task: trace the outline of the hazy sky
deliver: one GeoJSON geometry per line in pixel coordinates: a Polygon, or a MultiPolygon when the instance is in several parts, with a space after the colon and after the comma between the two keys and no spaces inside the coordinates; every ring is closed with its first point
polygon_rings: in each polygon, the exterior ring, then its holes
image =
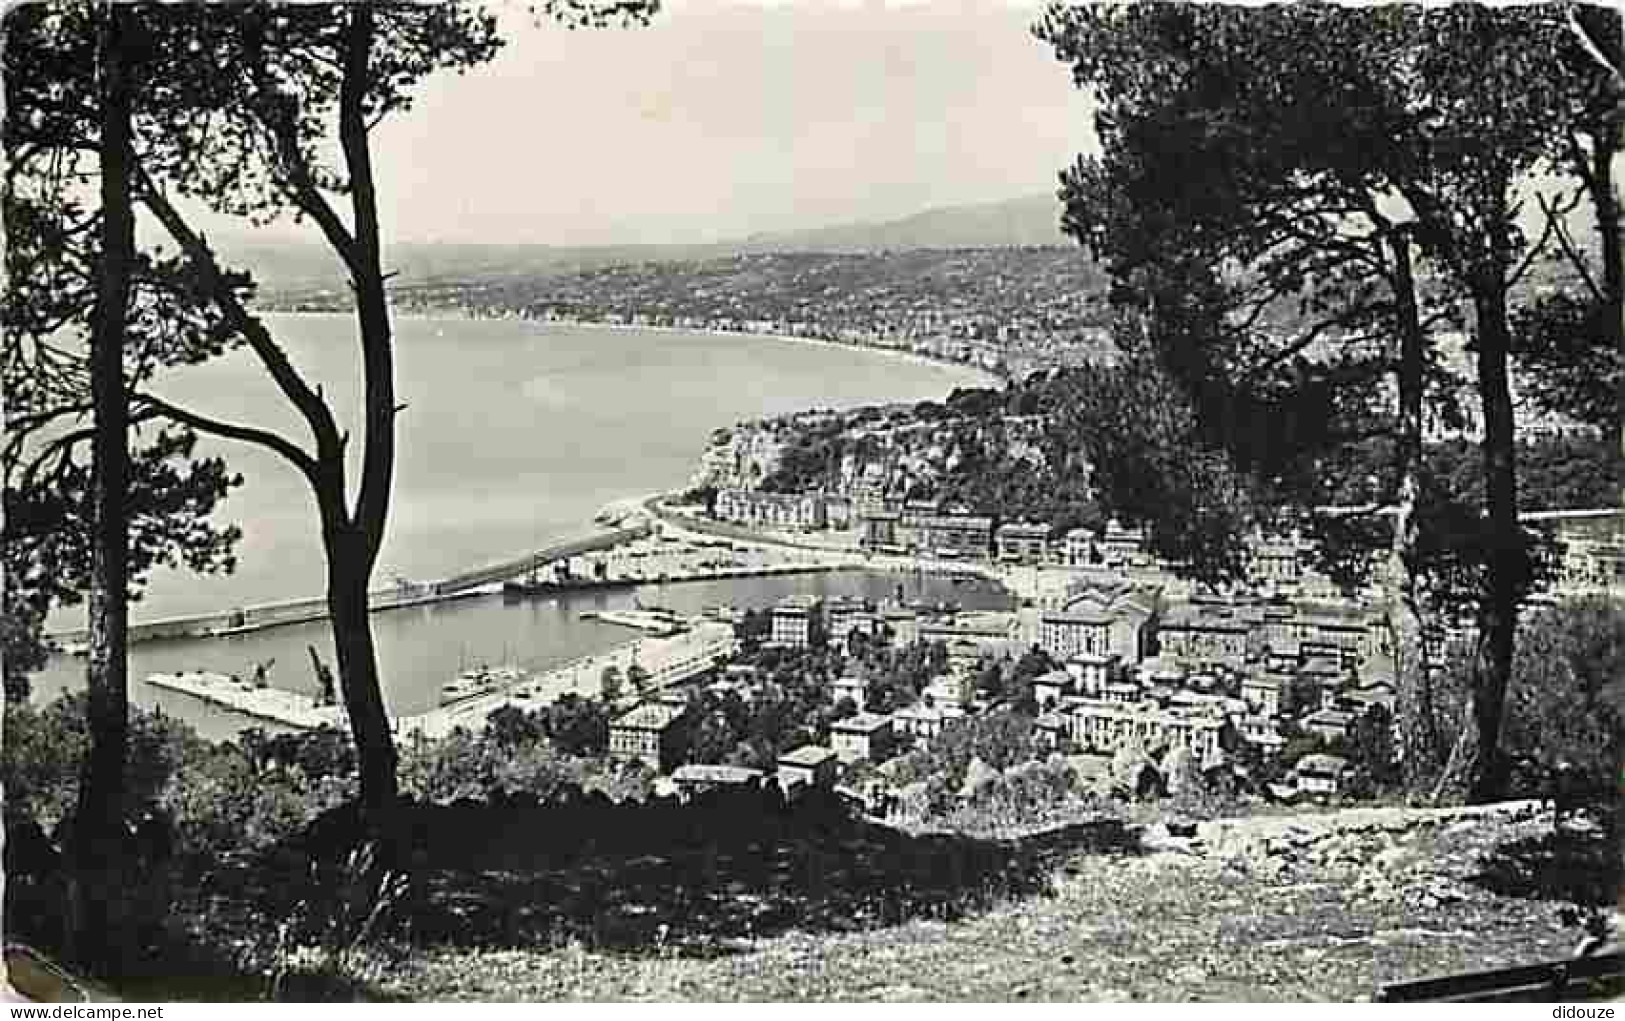
{"type": "Polygon", "coordinates": [[[906,4],[794,0],[773,4],[740,0],[670,0],[649,28],[573,31],[532,21],[521,2],[497,3],[508,44],[493,63],[464,75],[433,79],[420,91],[418,104],[374,133],[391,239],[575,244],[703,241],[789,228],[904,216],[929,207],[1018,197],[1053,189],[1056,172],[1087,142],[1088,107],[1063,66],[1026,31],[1038,8],[989,0],[906,4]]]}

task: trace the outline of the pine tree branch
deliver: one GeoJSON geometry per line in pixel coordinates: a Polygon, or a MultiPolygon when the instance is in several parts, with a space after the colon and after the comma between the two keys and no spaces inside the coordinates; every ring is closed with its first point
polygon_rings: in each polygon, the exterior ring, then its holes
{"type": "Polygon", "coordinates": [[[1597,63],[1602,71],[1609,76],[1612,87],[1618,92],[1625,93],[1625,71],[1617,67],[1609,60],[1579,21],[1577,11],[1573,5],[1569,5],[1565,12],[1567,24],[1571,32],[1577,39],[1587,54],[1597,63]]]}
{"type": "Polygon", "coordinates": [[[1585,264],[1583,257],[1575,248],[1566,231],[1557,221],[1560,214],[1548,203],[1543,196],[1537,195],[1536,199],[1546,216],[1547,225],[1594,300],[1600,303],[1605,303],[1605,298],[1585,264]]]}
{"type": "Polygon", "coordinates": [[[1531,267],[1534,261],[1545,249],[1558,229],[1559,218],[1565,216],[1577,206],[1583,193],[1576,190],[1565,205],[1560,198],[1548,205],[1542,196],[1536,195],[1537,203],[1545,214],[1542,234],[1535,244],[1529,246],[1521,262],[1509,276],[1509,286],[1514,286],[1522,280],[1531,267]]]}
{"type": "Polygon", "coordinates": [[[290,102],[273,101],[273,108],[262,112],[260,117],[271,135],[287,182],[291,188],[295,205],[314,220],[354,280],[362,269],[355,237],[322,193],[299,146],[297,116],[290,102]]]}
{"type": "Polygon", "coordinates": [[[330,409],[298,372],[260,320],[249,313],[226,280],[212,252],[202,238],[191,229],[169,201],[141,170],[138,176],[142,184],[142,200],[186,253],[203,280],[211,296],[228,321],[244,338],[283,393],[305,418],[316,442],[317,457],[326,460],[342,453],[337,426],[330,409]]]}
{"type": "Polygon", "coordinates": [[[137,394],[135,398],[147,418],[160,416],[202,432],[228,439],[254,444],[279,454],[296,468],[317,488],[320,484],[320,469],[316,459],[287,438],[269,430],[227,422],[184,409],[149,394],[137,394]]]}
{"type": "Polygon", "coordinates": [[[1248,368],[1240,377],[1239,384],[1244,385],[1257,379],[1305,350],[1329,331],[1346,326],[1367,316],[1380,305],[1359,305],[1343,313],[1323,320],[1302,336],[1284,348],[1267,356],[1248,368]]]}

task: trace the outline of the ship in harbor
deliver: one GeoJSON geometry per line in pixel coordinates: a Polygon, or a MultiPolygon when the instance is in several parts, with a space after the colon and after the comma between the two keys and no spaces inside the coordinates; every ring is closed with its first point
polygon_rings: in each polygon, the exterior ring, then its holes
{"type": "Polygon", "coordinates": [[[637,579],[609,578],[600,572],[590,576],[574,575],[561,565],[550,579],[544,579],[538,570],[533,569],[523,578],[510,579],[503,582],[502,589],[505,598],[512,599],[543,596],[576,591],[632,588],[639,584],[637,579]]]}
{"type": "Polygon", "coordinates": [[[505,599],[528,598],[587,590],[624,589],[636,587],[641,582],[636,579],[598,579],[573,577],[563,580],[546,581],[532,576],[525,579],[512,579],[503,583],[502,591],[505,599]]]}

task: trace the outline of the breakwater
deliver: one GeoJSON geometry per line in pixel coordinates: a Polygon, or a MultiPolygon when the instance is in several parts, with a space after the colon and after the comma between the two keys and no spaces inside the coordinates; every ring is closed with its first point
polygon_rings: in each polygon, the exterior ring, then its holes
{"type": "MultiPolygon", "coordinates": [[[[608,549],[653,535],[654,525],[645,524],[592,534],[467,571],[440,581],[403,583],[369,593],[370,610],[376,613],[489,594],[491,586],[581,554],[608,549]]],[[[325,597],[307,597],[201,614],[134,623],[129,628],[129,642],[238,635],[271,628],[327,620],[328,612],[325,597]]],[[[71,649],[87,641],[88,630],[82,628],[53,633],[47,637],[59,645],[71,649]]]]}
{"type": "Polygon", "coordinates": [[[612,530],[551,545],[543,549],[471,570],[433,584],[434,594],[444,597],[450,597],[532,572],[538,572],[550,564],[587,553],[611,549],[626,543],[651,536],[655,526],[646,523],[612,530]]]}
{"type": "MultiPolygon", "coordinates": [[[[130,624],[128,641],[133,642],[228,636],[327,619],[328,613],[325,597],[310,597],[235,608],[211,613],[182,616],[130,624]]],[[[430,585],[415,584],[373,591],[369,597],[370,610],[376,613],[480,595],[475,589],[441,594],[430,585]]],[[[88,630],[80,628],[51,633],[48,639],[70,650],[88,640],[88,630]]]]}
{"type": "MultiPolygon", "coordinates": [[[[628,586],[690,581],[712,581],[824,572],[853,564],[841,558],[824,557],[814,561],[755,563],[709,561],[697,554],[704,551],[684,548],[670,552],[670,561],[648,556],[640,560],[616,559],[613,552],[655,538],[657,527],[651,522],[611,529],[482,566],[441,581],[407,582],[371,592],[370,611],[378,613],[489,595],[502,591],[503,581],[541,572],[545,567],[592,554],[609,554],[613,576],[561,580],[542,584],[532,596],[551,596],[603,587],[607,581],[628,586]]],[[[314,597],[267,603],[204,614],[141,622],[131,625],[129,639],[132,643],[237,636],[269,629],[327,620],[326,599],[314,597]]],[[[50,634],[49,639],[69,651],[81,651],[88,635],[83,628],[50,634]]]]}

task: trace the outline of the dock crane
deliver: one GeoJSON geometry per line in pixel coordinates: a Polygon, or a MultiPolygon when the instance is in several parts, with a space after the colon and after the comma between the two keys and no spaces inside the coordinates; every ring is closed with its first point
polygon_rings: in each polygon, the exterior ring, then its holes
{"type": "Polygon", "coordinates": [[[275,657],[265,660],[256,662],[253,673],[254,688],[261,689],[268,687],[268,674],[275,661],[275,657]]]}

